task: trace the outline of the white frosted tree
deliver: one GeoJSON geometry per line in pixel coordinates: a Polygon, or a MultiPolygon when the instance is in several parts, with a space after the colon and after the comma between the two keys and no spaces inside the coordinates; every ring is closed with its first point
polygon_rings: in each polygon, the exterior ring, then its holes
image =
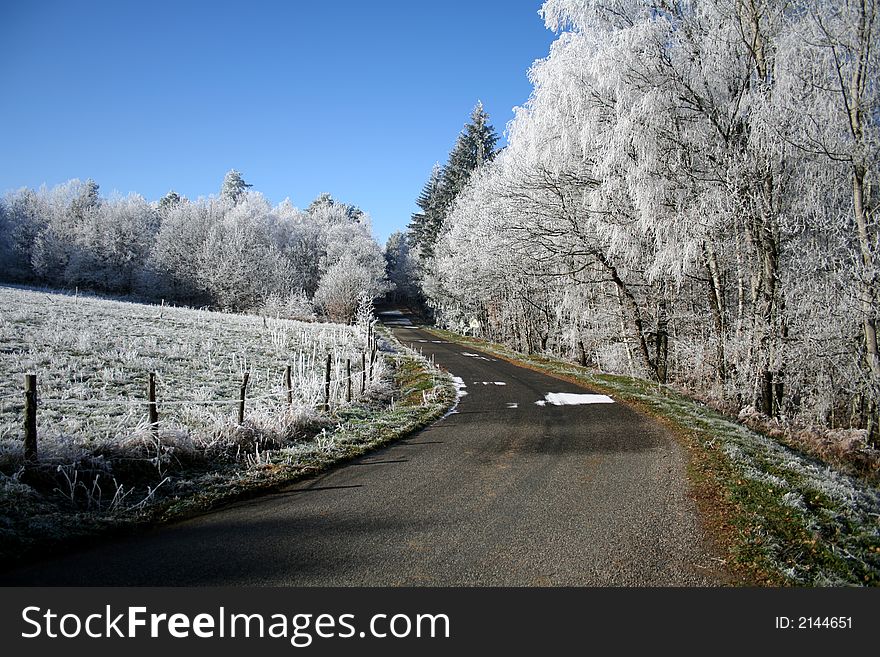
{"type": "Polygon", "coordinates": [[[238,203],[245,195],[247,191],[252,185],[245,182],[240,172],[232,168],[225,174],[220,193],[221,198],[229,201],[233,203],[238,203]]]}
{"type": "Polygon", "coordinates": [[[424,291],[439,320],[532,350],[547,350],[607,369],[678,383],[752,411],[837,425],[876,427],[877,244],[876,193],[878,53],[874,2],[729,3],[718,0],[679,3],[636,0],[548,0],[541,9],[548,27],[561,32],[549,55],[530,69],[533,93],[508,127],[508,147],[460,190],[439,233],[430,266],[422,271],[424,291]]]}

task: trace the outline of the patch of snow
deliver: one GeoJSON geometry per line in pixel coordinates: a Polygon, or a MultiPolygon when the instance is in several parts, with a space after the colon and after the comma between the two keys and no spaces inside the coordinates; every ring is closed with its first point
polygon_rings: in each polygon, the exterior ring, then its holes
{"type": "Polygon", "coordinates": [[[461,352],[463,356],[471,357],[473,358],[490,362],[494,362],[495,359],[491,359],[483,356],[479,354],[468,352],[461,352]]]}
{"type": "Polygon", "coordinates": [[[608,395],[594,394],[558,393],[547,393],[544,400],[535,401],[536,405],[543,406],[548,403],[558,406],[565,405],[579,405],[590,404],[615,403],[608,395]]]}
{"type": "Polygon", "coordinates": [[[506,408],[510,409],[514,409],[518,408],[518,403],[514,402],[509,402],[508,404],[507,402],[506,408]]]}
{"type": "Polygon", "coordinates": [[[461,377],[453,376],[452,379],[456,389],[458,397],[462,397],[467,395],[468,393],[463,389],[467,387],[466,385],[461,377]]]}

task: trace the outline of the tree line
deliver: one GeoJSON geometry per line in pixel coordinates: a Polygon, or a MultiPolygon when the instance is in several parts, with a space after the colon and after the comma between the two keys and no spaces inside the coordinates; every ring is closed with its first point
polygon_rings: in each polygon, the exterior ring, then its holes
{"type": "Polygon", "coordinates": [[[358,208],[322,194],[302,212],[286,200],[273,208],[262,195],[251,190],[238,171],[226,173],[219,195],[191,201],[172,191],[152,204],[136,193],[123,197],[101,198],[96,182],[73,180],[51,189],[23,189],[6,194],[0,201],[0,277],[9,282],[85,288],[100,292],[137,296],[189,305],[203,305],[232,310],[262,310],[294,317],[311,317],[316,312],[336,321],[353,321],[360,296],[376,297],[386,291],[385,262],[381,247],[373,240],[368,216],[358,208]]]}
{"type": "MultiPolygon", "coordinates": [[[[420,292],[440,322],[530,351],[545,351],[617,372],[674,384],[745,411],[815,426],[862,428],[872,442],[877,437],[880,361],[877,332],[880,285],[878,186],[880,50],[877,0],[700,1],[645,0],[547,0],[540,11],[547,27],[559,33],[548,55],[529,70],[534,91],[508,127],[508,146],[476,167],[427,232],[416,217],[407,236],[419,274],[420,292]]],[[[428,217],[432,187],[444,179],[436,172],[419,201],[428,217]]]]}

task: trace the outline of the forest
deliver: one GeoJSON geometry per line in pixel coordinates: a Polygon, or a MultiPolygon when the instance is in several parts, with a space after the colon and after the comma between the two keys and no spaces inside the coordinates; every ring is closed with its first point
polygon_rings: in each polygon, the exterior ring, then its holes
{"type": "Polygon", "coordinates": [[[138,194],[101,198],[96,182],[73,180],[54,188],[22,189],[7,194],[0,202],[0,280],[134,296],[150,300],[238,311],[260,311],[287,318],[310,319],[316,315],[349,324],[355,317],[360,295],[376,297],[386,290],[383,249],[373,239],[369,217],[357,207],[334,200],[328,193],[320,195],[302,212],[287,200],[273,207],[243,179],[241,173],[233,169],[226,174],[219,195],[191,201],[172,191],[152,204],[138,194]]]}
{"type": "Polygon", "coordinates": [[[601,369],[672,385],[734,412],[802,426],[852,430],[869,442],[877,442],[880,363],[877,332],[880,287],[880,231],[877,218],[880,54],[875,0],[699,0],[547,0],[540,12],[548,28],[559,33],[548,56],[531,67],[532,94],[506,128],[507,146],[496,152],[497,137],[479,104],[444,166],[436,166],[419,199],[420,209],[399,241],[408,246],[395,270],[412,273],[413,293],[442,326],[494,340],[530,353],[549,353],[601,369]]]}

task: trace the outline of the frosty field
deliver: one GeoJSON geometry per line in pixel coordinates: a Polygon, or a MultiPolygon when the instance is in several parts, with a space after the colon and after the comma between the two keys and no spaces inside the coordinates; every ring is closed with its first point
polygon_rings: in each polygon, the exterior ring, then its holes
{"type": "MultiPolygon", "coordinates": [[[[203,449],[235,439],[242,374],[249,372],[245,424],[252,429],[271,429],[287,435],[317,416],[324,394],[324,371],[327,353],[332,355],[331,398],[336,406],[346,396],[345,359],[352,361],[352,394],[355,398],[370,391],[361,392],[360,362],[366,339],[357,328],[332,324],[311,324],[279,319],[137,304],[3,287],[0,292],[0,436],[4,466],[14,459],[22,436],[23,383],[25,372],[38,374],[38,430],[40,450],[45,459],[78,457],[76,452],[100,444],[150,440],[146,404],[149,372],[155,372],[161,437],[184,442],[203,449]],[[290,365],[293,403],[288,406],[284,367],[290,365]]],[[[382,364],[377,361],[373,380],[380,379],[382,364]]]]}

